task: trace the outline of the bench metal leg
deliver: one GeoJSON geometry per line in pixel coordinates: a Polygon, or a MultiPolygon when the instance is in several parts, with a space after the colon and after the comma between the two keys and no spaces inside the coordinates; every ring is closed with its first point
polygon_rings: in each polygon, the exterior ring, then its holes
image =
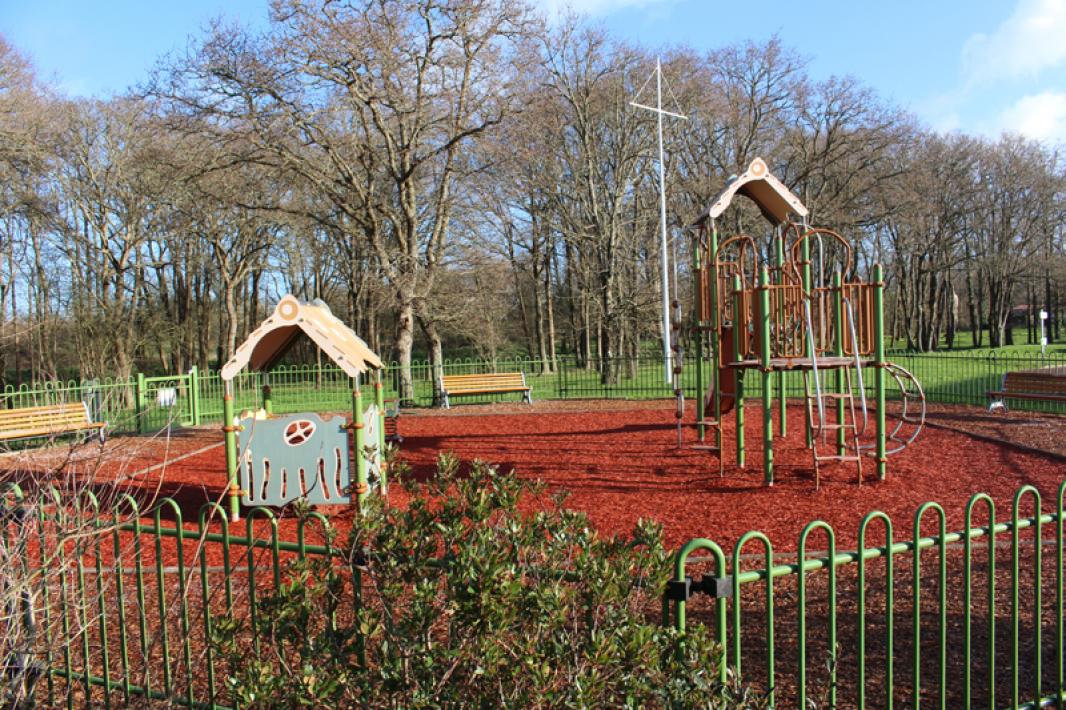
{"type": "Polygon", "coordinates": [[[988,411],[991,413],[997,409],[1001,409],[1007,413],[1008,409],[1005,399],[995,399],[991,401],[988,407],[988,411]]]}

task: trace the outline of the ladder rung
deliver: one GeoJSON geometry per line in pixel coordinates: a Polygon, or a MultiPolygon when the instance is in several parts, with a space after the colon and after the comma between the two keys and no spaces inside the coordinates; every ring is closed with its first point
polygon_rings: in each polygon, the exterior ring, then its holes
{"type": "Polygon", "coordinates": [[[860,460],[861,456],[851,455],[846,455],[842,456],[834,455],[830,455],[826,456],[816,456],[817,461],[829,461],[852,462],[856,462],[860,460]]]}
{"type": "MultiPolygon", "coordinates": [[[[825,399],[836,400],[842,400],[851,399],[853,396],[849,393],[822,393],[822,397],[825,399]]],[[[817,399],[817,395],[814,395],[813,399],[817,399]]]]}
{"type": "Polygon", "coordinates": [[[843,429],[855,429],[856,425],[853,423],[846,423],[838,424],[828,423],[821,426],[821,429],[826,430],[831,430],[833,431],[843,429]]]}
{"type": "Polygon", "coordinates": [[[720,427],[720,422],[715,420],[698,420],[694,422],[698,426],[702,425],[703,426],[716,427],[720,427]]]}
{"type": "Polygon", "coordinates": [[[705,451],[719,451],[720,447],[709,445],[692,445],[688,447],[694,450],[705,451]]]}

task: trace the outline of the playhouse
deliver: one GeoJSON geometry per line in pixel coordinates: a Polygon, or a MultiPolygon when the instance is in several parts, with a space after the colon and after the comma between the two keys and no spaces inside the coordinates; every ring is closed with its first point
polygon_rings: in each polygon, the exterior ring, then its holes
{"type": "Polygon", "coordinates": [[[384,410],[380,377],[375,381],[375,401],[364,409],[361,380],[371,370],[379,372],[383,364],[377,355],[319,299],[307,303],[287,294],[277,303],[274,311],[237,349],[233,357],[222,367],[225,447],[231,519],[238,520],[241,503],[249,506],[266,505],[279,506],[298,499],[314,504],[350,504],[352,491],[360,504],[372,488],[388,486],[381,454],[385,443],[384,410]],[[349,377],[352,386],[351,417],[303,413],[274,415],[269,373],[301,337],[307,337],[349,377]],[[233,401],[233,380],[246,366],[261,373],[262,409],[235,417],[233,401]],[[355,471],[354,485],[350,479],[353,458],[355,471]]]}
{"type": "MultiPolygon", "coordinates": [[[[720,467],[724,456],[721,421],[732,410],[736,419],[736,462],[745,466],[744,401],[746,378],[758,377],[761,391],[765,485],[774,484],[774,397],[777,392],[780,434],[784,435],[786,398],[785,373],[792,370],[802,374],[806,415],[806,442],[812,453],[816,483],[820,465],[832,462],[854,463],[861,484],[863,459],[872,456],[878,480],[885,479],[887,458],[913,442],[924,425],[925,399],[919,382],[909,371],[885,359],[882,267],[876,264],[866,281],[857,272],[852,245],[835,231],[807,225],[808,209],[757,157],[743,174],[733,177],[693,224],[696,316],[696,447],[718,453],[720,467]],[[721,239],[716,221],[739,194],[753,201],[772,228],[770,238],[762,241],[743,233],[721,239]],[[886,415],[886,384],[890,376],[897,385],[893,400],[899,408],[890,430],[886,415]],[[709,429],[714,443],[704,443],[709,429]],[[710,381],[705,381],[705,357],[710,381]]],[[[679,445],[682,441],[683,393],[677,385],[679,445]]],[[[674,327],[680,329],[681,319],[675,314],[674,327]]]]}

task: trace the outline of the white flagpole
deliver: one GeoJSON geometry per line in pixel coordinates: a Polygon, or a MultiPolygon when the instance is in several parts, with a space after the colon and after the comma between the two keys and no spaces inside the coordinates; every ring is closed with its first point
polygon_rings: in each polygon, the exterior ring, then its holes
{"type": "Polygon", "coordinates": [[[664,365],[665,383],[673,384],[671,335],[670,330],[669,284],[666,209],[665,176],[663,138],[663,127],[661,75],[661,64],[657,56],[656,73],[659,165],[660,199],[661,245],[662,269],[661,268],[664,365]]]}
{"type": "Polygon", "coordinates": [[[663,140],[663,115],[687,120],[687,117],[681,114],[667,111],[662,108],[662,83],[661,60],[657,56],[656,69],[656,86],[657,98],[655,108],[634,101],[630,102],[633,106],[655,112],[657,117],[659,185],[660,191],[661,257],[662,317],[664,378],[667,385],[673,384],[673,374],[670,319],[671,319],[669,269],[669,252],[667,234],[664,145],[663,140]]]}

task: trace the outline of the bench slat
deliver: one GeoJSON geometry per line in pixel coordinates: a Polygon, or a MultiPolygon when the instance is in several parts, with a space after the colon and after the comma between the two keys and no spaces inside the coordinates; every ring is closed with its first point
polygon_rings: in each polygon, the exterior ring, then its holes
{"type": "Polygon", "coordinates": [[[1008,372],[1003,376],[1001,389],[985,393],[994,400],[989,406],[990,410],[1000,406],[1006,409],[1005,399],[1018,399],[1055,402],[1066,401],[1066,378],[1061,373],[1064,368],[1051,368],[1047,371],[1033,370],[1008,372]]]}
{"type": "Polygon", "coordinates": [[[0,410],[0,441],[57,436],[61,434],[100,431],[106,427],[106,423],[92,421],[84,403],[63,403],[49,406],[40,406],[0,410]]]}
{"type": "Polygon", "coordinates": [[[531,387],[526,384],[524,373],[515,373],[490,373],[455,375],[446,375],[442,377],[441,384],[444,396],[444,406],[449,407],[449,396],[485,394],[501,394],[514,392],[523,394],[526,401],[531,403],[531,387]]]}

